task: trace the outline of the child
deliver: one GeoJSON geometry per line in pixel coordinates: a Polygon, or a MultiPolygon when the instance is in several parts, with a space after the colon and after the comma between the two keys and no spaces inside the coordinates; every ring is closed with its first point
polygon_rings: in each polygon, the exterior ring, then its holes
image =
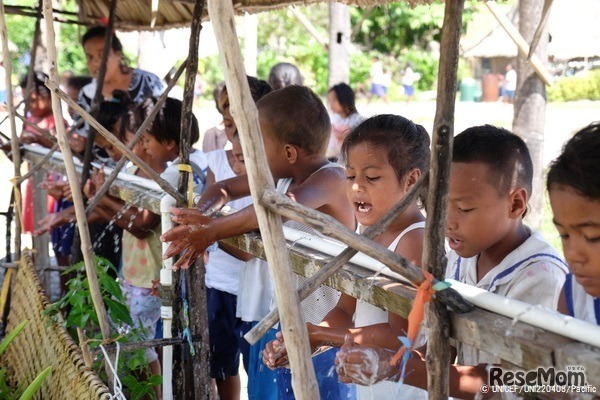
{"type": "MultiPolygon", "coordinates": [[[[225,148],[228,141],[227,137],[224,130],[223,122],[221,121],[218,125],[214,126],[203,133],[202,151],[206,153],[211,151],[225,148]]],[[[220,82],[215,88],[212,92],[215,103],[217,109],[221,114],[221,109],[219,105],[219,99],[222,91],[224,87],[224,83],[220,82]]]]}
{"type": "Polygon", "coordinates": [[[328,92],[327,96],[330,109],[334,114],[332,118],[332,131],[327,156],[331,159],[336,159],[339,157],[340,149],[342,143],[351,130],[361,122],[363,118],[357,111],[355,103],[355,94],[351,87],[344,83],[340,83],[332,87],[328,92]]]}
{"type": "Polygon", "coordinates": [[[600,178],[598,174],[600,167],[600,123],[596,122],[579,131],[566,144],[561,155],[551,164],[547,180],[550,202],[554,216],[553,220],[562,239],[563,251],[570,268],[561,297],[559,311],[600,326],[600,178]]]}
{"type": "MultiPolygon", "coordinates": [[[[308,88],[297,86],[290,86],[268,94],[258,102],[260,125],[270,169],[276,181],[282,179],[278,183],[279,190],[304,205],[328,214],[337,219],[346,226],[354,228],[354,216],[349,203],[339,200],[344,198],[344,187],[345,175],[342,169],[328,162],[325,156],[325,152],[331,127],[326,110],[319,98],[308,88]]],[[[187,266],[213,242],[257,229],[258,223],[252,206],[226,217],[213,219],[201,214],[220,208],[226,201],[248,195],[249,189],[246,177],[236,177],[216,184],[208,188],[198,203],[198,210],[173,210],[173,221],[184,225],[177,227],[163,235],[162,240],[172,243],[164,256],[168,257],[184,252],[176,267],[187,266]]]]}
{"type": "MultiPolygon", "coordinates": [[[[209,247],[207,263],[205,265],[206,270],[207,302],[211,357],[211,377],[216,380],[217,391],[221,400],[239,399],[241,386],[238,372],[240,349],[243,335],[238,332],[241,323],[237,317],[238,291],[240,284],[240,274],[245,261],[252,259],[252,256],[236,248],[222,244],[209,247]]],[[[229,111],[229,101],[226,88],[223,88],[218,98],[218,107],[228,127],[224,130],[233,146],[232,150],[216,150],[206,153],[209,170],[207,179],[209,183],[225,180],[245,173],[239,136],[235,130],[235,126],[229,111]]],[[[266,82],[253,77],[247,77],[251,93],[255,102],[272,90],[266,82]]],[[[252,204],[252,200],[249,196],[229,202],[228,206],[236,210],[240,210],[252,204]]],[[[244,364],[248,372],[249,365],[247,350],[244,354],[244,364]]]]}
{"type": "MultiPolygon", "coordinates": [[[[392,115],[379,115],[366,120],[356,127],[346,138],[342,146],[342,156],[346,163],[347,185],[347,197],[354,206],[355,215],[361,226],[371,226],[400,201],[429,165],[429,137],[424,128],[400,116],[392,115]]],[[[323,320],[319,325],[307,324],[311,344],[314,349],[324,345],[341,347],[349,336],[355,343],[370,344],[396,349],[401,345],[397,337],[405,334],[406,326],[401,318],[347,295],[342,295],[338,304],[323,320]]],[[[425,219],[416,200],[374,241],[420,265],[422,252],[425,219]]],[[[283,345],[280,340],[268,344],[264,352],[265,364],[272,368],[288,356],[283,345]]],[[[393,383],[376,385],[369,394],[377,399],[396,398],[393,383]]],[[[404,398],[416,399],[420,394],[416,389],[409,395],[403,392],[404,398]]],[[[359,397],[369,398],[368,390],[358,388],[359,397]]]]}
{"type": "MultiPolygon", "coordinates": [[[[146,153],[156,161],[168,164],[167,168],[162,172],[161,177],[176,187],[178,182],[179,174],[177,166],[179,162],[182,103],[179,99],[167,98],[163,106],[148,129],[142,136],[142,141],[146,153]]],[[[189,161],[193,171],[194,193],[202,193],[206,182],[206,175],[208,167],[204,153],[198,149],[190,148],[189,161]]],[[[132,114],[130,131],[136,131],[156,105],[157,99],[153,97],[149,97],[136,107],[132,114]]],[[[199,131],[197,119],[192,114],[192,123],[190,141],[190,146],[199,141],[199,131]]]]}
{"type": "MultiPolygon", "coordinates": [[[[467,129],[455,138],[450,176],[448,211],[446,226],[449,245],[452,250],[449,255],[446,276],[507,297],[556,309],[560,291],[565,279],[566,265],[555,250],[538,234],[524,225],[522,219],[526,211],[532,183],[533,167],[527,146],[519,137],[503,129],[487,125],[467,129]]],[[[458,365],[451,368],[450,394],[459,397],[472,396],[480,393],[481,384],[487,383],[485,365],[500,362],[495,356],[466,345],[458,344],[458,365]]],[[[375,350],[355,347],[351,345],[343,349],[338,356],[342,379],[366,383],[357,373],[365,370],[359,359],[375,350]]],[[[413,356],[408,364],[405,382],[420,387],[426,387],[426,374],[423,361],[413,356]]],[[[379,368],[373,382],[398,373],[397,368],[379,368]]],[[[389,365],[390,351],[378,351],[381,362],[379,366],[389,365]]]]}

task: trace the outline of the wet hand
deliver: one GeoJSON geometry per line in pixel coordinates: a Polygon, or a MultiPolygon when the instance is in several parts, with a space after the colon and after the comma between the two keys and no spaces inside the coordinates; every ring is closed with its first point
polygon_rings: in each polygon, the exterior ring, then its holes
{"type": "Polygon", "coordinates": [[[64,224],[65,222],[59,213],[52,213],[47,215],[43,218],[37,222],[38,228],[33,232],[33,236],[36,237],[45,233],[52,229],[64,224]]]}
{"type": "Polygon", "coordinates": [[[273,370],[280,367],[286,367],[289,365],[289,361],[287,351],[283,337],[282,333],[278,332],[276,335],[277,339],[270,342],[266,345],[262,353],[263,363],[269,368],[273,370]]]}
{"type": "Polygon", "coordinates": [[[163,256],[164,259],[180,254],[179,260],[173,265],[173,269],[186,268],[193,264],[214,241],[210,232],[211,218],[203,216],[198,210],[190,209],[178,209],[174,208],[172,211],[173,215],[172,219],[181,225],[173,228],[161,236],[161,241],[171,243],[163,256]]]}
{"type": "Polygon", "coordinates": [[[365,386],[369,386],[393,376],[398,367],[390,365],[390,360],[396,352],[375,346],[360,346],[349,340],[348,339],[337,354],[334,362],[337,370],[340,382],[347,383],[356,383],[365,386]]]}
{"type": "Polygon", "coordinates": [[[49,195],[58,200],[63,197],[64,186],[68,186],[68,182],[60,181],[50,181],[46,180],[40,184],[40,188],[46,191],[48,195],[49,195]]]}

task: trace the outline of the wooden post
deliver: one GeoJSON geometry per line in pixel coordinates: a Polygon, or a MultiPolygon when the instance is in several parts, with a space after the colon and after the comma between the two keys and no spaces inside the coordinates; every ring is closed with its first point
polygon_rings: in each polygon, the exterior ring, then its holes
{"type": "Polygon", "coordinates": [[[240,133],[242,147],[245,157],[250,186],[261,233],[265,244],[269,268],[274,280],[277,303],[281,312],[282,332],[286,340],[286,344],[293,375],[292,384],[296,398],[302,400],[313,400],[319,398],[319,394],[314,369],[309,361],[311,354],[307,331],[302,314],[284,240],[281,218],[274,213],[268,211],[259,204],[260,197],[265,189],[274,190],[274,181],[269,169],[261,134],[256,106],[250,94],[235,28],[234,11],[232,2],[228,0],[208,0],[209,12],[215,31],[230,101],[231,112],[235,120],[240,133]]]}
{"type": "MultiPolygon", "coordinates": [[[[172,296],[173,314],[180,318],[174,318],[172,328],[173,336],[178,337],[185,328],[190,329],[195,336],[199,336],[199,343],[191,343],[195,356],[190,357],[190,344],[186,343],[173,349],[174,354],[173,377],[174,398],[211,399],[210,356],[206,302],[205,271],[202,260],[198,260],[194,268],[174,271],[172,296]],[[183,300],[188,302],[189,312],[189,321],[182,321],[183,312],[181,295],[184,283],[186,285],[185,292],[189,295],[183,300]]],[[[198,54],[200,34],[202,27],[202,15],[204,8],[205,0],[196,0],[191,23],[187,67],[185,76],[184,93],[182,107],[180,141],[179,154],[180,164],[189,165],[189,153],[192,148],[191,137],[195,81],[198,68],[198,54]]],[[[176,202],[178,207],[187,207],[192,206],[186,196],[191,171],[180,169],[179,174],[178,191],[184,197],[176,202]]]]}
{"type": "MultiPolygon", "coordinates": [[[[298,295],[301,301],[303,300],[321,285],[322,285],[352,258],[358,251],[349,246],[330,261],[314,275],[307,280],[298,290],[298,295]]],[[[389,224],[412,203],[427,184],[428,180],[428,172],[425,172],[421,179],[414,185],[404,198],[388,211],[376,224],[369,227],[362,233],[365,238],[372,239],[380,235],[389,224]]],[[[243,337],[251,344],[255,344],[273,325],[279,321],[279,310],[276,308],[270,312],[255,326],[243,337]]]]}
{"type": "MultiPolygon", "coordinates": [[[[14,167],[14,182],[18,182],[21,172],[21,159],[19,147],[19,140],[17,134],[15,119],[15,111],[12,87],[12,66],[8,44],[8,37],[6,25],[4,6],[4,1],[0,1],[0,31],[2,43],[2,51],[6,76],[6,98],[11,134],[11,145],[12,159],[14,167]]],[[[21,236],[22,226],[21,228],[22,202],[20,185],[15,184],[13,188],[16,213],[15,224],[15,260],[20,260],[21,256],[21,236]]]]}
{"type": "Polygon", "coordinates": [[[39,162],[29,169],[29,171],[24,175],[20,177],[18,183],[19,185],[29,178],[44,166],[45,163],[51,158],[54,153],[58,148],[58,143],[55,143],[52,148],[50,148],[48,152],[39,162]]]}
{"type": "MultiPolygon", "coordinates": [[[[422,264],[436,278],[442,281],[445,277],[446,261],[444,243],[448,196],[448,186],[451,161],[454,129],[454,118],[457,84],[457,73],[459,54],[459,44],[462,22],[462,13],[464,6],[464,0],[446,1],[441,38],[441,48],[436,105],[436,114],[434,123],[430,169],[430,182],[426,209],[428,214],[422,264]]],[[[426,360],[429,398],[433,400],[447,399],[449,392],[450,349],[449,345],[450,329],[449,316],[446,306],[439,301],[430,301],[428,309],[428,339],[426,360]]]]}
{"type": "MultiPolygon", "coordinates": [[[[106,74],[108,56],[109,56],[111,50],[114,26],[115,13],[117,0],[111,0],[109,11],[109,17],[104,40],[104,46],[101,57],[100,69],[96,81],[96,91],[92,103],[92,109],[98,106],[103,99],[102,91],[106,74]]],[[[83,188],[90,175],[90,171],[93,154],[93,150],[96,132],[93,130],[88,130],[83,160],[83,166],[81,174],[81,188],[83,188]]]]}
{"type": "MultiPolygon", "coordinates": [[[[128,144],[127,147],[132,150],[143,134],[151,124],[165,102],[168,94],[179,78],[185,69],[187,64],[187,59],[181,65],[169,82],[166,89],[157,100],[156,104],[140,126],[134,136],[128,144]]],[[[110,187],[128,160],[126,157],[122,157],[116,165],[110,175],[106,179],[103,185],[96,193],[93,199],[88,204],[85,214],[90,215],[93,210],[98,204],[103,196],[107,193],[110,187]]]]}
{"type": "Polygon", "coordinates": [[[536,48],[545,29],[546,24],[549,16],[553,0],[545,0],[540,21],[534,35],[529,48],[529,52],[527,56],[527,61],[530,61],[534,54],[535,54],[536,48]]]}
{"type": "MultiPolygon", "coordinates": [[[[51,80],[46,84],[52,90],[52,107],[56,122],[56,130],[58,143],[64,158],[65,166],[69,183],[71,189],[81,243],[81,248],[83,255],[87,279],[103,339],[110,339],[110,327],[108,317],[98,283],[95,264],[91,251],[92,245],[90,238],[81,189],[77,184],[78,180],[73,161],[71,149],[67,141],[62,114],[61,102],[58,94],[58,77],[55,40],[52,14],[52,0],[44,0],[44,14],[46,26],[47,41],[49,60],[51,67],[49,76],[51,80]]],[[[106,367],[106,372],[110,382],[112,375],[110,368],[106,367]]]]}
{"type": "Polygon", "coordinates": [[[137,166],[153,180],[166,192],[173,197],[180,200],[182,197],[176,190],[157,173],[142,160],[131,150],[117,138],[100,124],[87,112],[67,95],[59,89],[58,84],[51,80],[45,85],[60,99],[67,102],[82,118],[125,156],[137,166]]]}

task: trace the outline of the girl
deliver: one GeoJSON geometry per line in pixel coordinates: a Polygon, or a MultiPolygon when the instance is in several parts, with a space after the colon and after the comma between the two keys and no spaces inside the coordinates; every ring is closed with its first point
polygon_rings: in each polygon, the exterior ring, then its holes
{"type": "Polygon", "coordinates": [[[562,240],[564,255],[569,265],[570,271],[567,277],[559,303],[559,311],[600,326],[600,177],[597,173],[600,169],[600,122],[595,122],[577,133],[565,145],[562,153],[551,165],[547,180],[550,202],[554,216],[553,220],[562,240]]]}
{"type": "Polygon", "coordinates": [[[358,112],[355,105],[355,95],[353,90],[346,83],[341,83],[332,87],[328,92],[327,96],[330,110],[334,113],[332,120],[332,132],[327,155],[329,159],[338,159],[341,145],[348,133],[364,119],[358,112]]]}
{"type": "MultiPolygon", "coordinates": [[[[365,120],[350,133],[342,145],[341,153],[346,165],[348,200],[353,204],[360,232],[364,226],[373,225],[395,204],[401,200],[428,167],[429,159],[429,137],[424,128],[403,117],[392,115],[380,115],[365,120]]],[[[315,349],[322,345],[340,347],[348,336],[354,343],[373,344],[395,349],[401,345],[397,338],[406,330],[404,319],[343,294],[336,307],[317,325],[307,324],[311,344],[315,349]]],[[[425,218],[420,210],[419,204],[416,200],[374,241],[385,246],[419,265],[421,260],[425,218]]],[[[269,343],[264,353],[264,363],[273,369],[285,362],[286,354],[282,338],[269,343]]],[[[382,399],[394,395],[395,390],[383,386],[374,398],[382,399]]],[[[410,398],[416,398],[413,392],[410,398]]]]}

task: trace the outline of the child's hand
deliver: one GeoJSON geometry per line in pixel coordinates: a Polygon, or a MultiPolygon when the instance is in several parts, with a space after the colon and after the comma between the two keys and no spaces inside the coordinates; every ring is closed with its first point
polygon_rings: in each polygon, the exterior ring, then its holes
{"type": "Polygon", "coordinates": [[[187,268],[192,265],[215,240],[212,239],[210,228],[211,218],[203,215],[198,209],[187,209],[171,208],[172,220],[180,225],[173,228],[161,236],[162,241],[171,243],[169,247],[162,257],[165,259],[180,254],[179,260],[173,265],[173,269],[183,268],[187,268]]]}
{"type": "Polygon", "coordinates": [[[276,335],[277,339],[272,341],[268,343],[262,353],[263,355],[263,363],[269,368],[273,370],[280,367],[288,367],[289,361],[282,333],[278,332],[276,335]]]}
{"type": "Polygon", "coordinates": [[[356,383],[365,386],[369,386],[393,376],[397,370],[397,366],[390,366],[390,361],[396,352],[375,346],[360,346],[350,341],[348,339],[337,354],[334,362],[337,370],[340,382],[347,383],[356,383]]]}
{"type": "Polygon", "coordinates": [[[52,213],[47,215],[39,221],[37,223],[39,227],[33,232],[33,236],[36,237],[41,235],[67,222],[63,220],[61,213],[52,213]]]}
{"type": "Polygon", "coordinates": [[[101,169],[94,168],[93,173],[92,171],[91,179],[93,184],[96,189],[97,190],[102,187],[105,181],[105,179],[104,164],[101,169]]]}
{"type": "Polygon", "coordinates": [[[93,182],[92,183],[92,179],[88,179],[85,184],[83,189],[83,193],[87,199],[91,200],[95,195],[96,193],[96,188],[93,182]]]}
{"type": "Polygon", "coordinates": [[[40,188],[46,191],[48,195],[49,195],[58,200],[59,200],[63,197],[64,185],[68,186],[68,182],[60,181],[52,181],[46,180],[40,184],[40,188]]]}

